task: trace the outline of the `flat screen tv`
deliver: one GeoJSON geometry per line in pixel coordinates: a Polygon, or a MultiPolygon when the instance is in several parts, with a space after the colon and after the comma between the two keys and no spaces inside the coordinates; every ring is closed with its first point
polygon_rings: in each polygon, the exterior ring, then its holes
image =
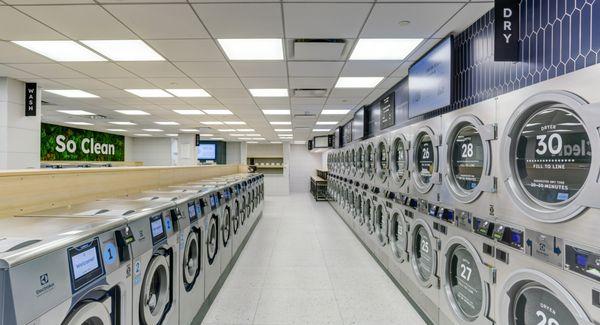
{"type": "Polygon", "coordinates": [[[198,159],[201,160],[216,160],[216,144],[212,143],[206,144],[208,143],[200,143],[198,147],[198,159]]]}
{"type": "Polygon", "coordinates": [[[352,139],[356,140],[361,139],[364,137],[365,124],[364,107],[362,107],[356,111],[354,115],[354,117],[352,121],[352,139]]]}
{"type": "Polygon", "coordinates": [[[313,144],[314,148],[327,148],[329,147],[328,143],[329,144],[328,138],[330,138],[326,135],[324,136],[320,136],[314,137],[314,139],[313,144]]]}
{"type": "Polygon", "coordinates": [[[446,38],[439,43],[410,67],[408,76],[409,96],[409,118],[416,117],[447,106],[451,104],[452,86],[452,44],[453,40],[451,36],[446,38]]]}

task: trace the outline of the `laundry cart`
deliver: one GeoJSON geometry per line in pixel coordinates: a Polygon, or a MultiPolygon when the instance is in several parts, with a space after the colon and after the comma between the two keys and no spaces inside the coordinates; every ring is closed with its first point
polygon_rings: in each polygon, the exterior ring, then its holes
{"type": "Polygon", "coordinates": [[[310,189],[311,193],[316,201],[326,201],[328,200],[327,191],[327,180],[322,178],[318,176],[311,176],[310,187],[310,189]]]}

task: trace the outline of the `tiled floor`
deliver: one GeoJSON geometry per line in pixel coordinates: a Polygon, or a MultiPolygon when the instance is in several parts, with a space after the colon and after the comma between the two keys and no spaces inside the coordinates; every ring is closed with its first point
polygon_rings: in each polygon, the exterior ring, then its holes
{"type": "Polygon", "coordinates": [[[266,199],[264,214],[220,292],[204,320],[203,324],[398,324],[414,325],[425,324],[409,303],[333,210],[327,202],[316,202],[307,194],[295,194],[288,197],[271,197],[266,199]]]}

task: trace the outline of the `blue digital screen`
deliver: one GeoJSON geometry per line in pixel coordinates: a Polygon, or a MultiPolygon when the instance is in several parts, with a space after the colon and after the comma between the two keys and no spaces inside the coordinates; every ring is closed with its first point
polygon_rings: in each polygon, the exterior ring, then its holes
{"type": "Polygon", "coordinates": [[[203,144],[201,143],[198,147],[198,159],[201,160],[216,160],[216,144],[213,143],[209,144],[203,144]]]}
{"type": "Polygon", "coordinates": [[[511,237],[512,243],[517,245],[520,246],[521,246],[522,242],[522,234],[519,232],[512,232],[511,237]]]}
{"type": "Polygon", "coordinates": [[[409,68],[409,118],[422,115],[451,104],[452,80],[452,38],[448,37],[435,46],[434,48],[409,68]]]}
{"type": "Polygon", "coordinates": [[[588,262],[587,261],[587,256],[585,255],[580,254],[576,254],[576,259],[578,266],[579,266],[583,268],[587,267],[588,262]]]}

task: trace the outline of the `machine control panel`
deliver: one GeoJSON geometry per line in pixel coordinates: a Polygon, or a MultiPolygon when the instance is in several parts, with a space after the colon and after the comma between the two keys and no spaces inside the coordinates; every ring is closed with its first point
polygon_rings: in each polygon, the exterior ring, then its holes
{"type": "Polygon", "coordinates": [[[78,246],[69,248],[67,251],[68,261],[71,278],[72,292],[75,292],[101,277],[105,275],[105,271],[102,256],[99,240],[98,238],[94,238],[94,239],[78,246]]]}
{"type": "Polygon", "coordinates": [[[471,232],[473,229],[472,222],[472,218],[470,213],[466,211],[460,210],[455,210],[454,214],[456,219],[456,224],[458,228],[471,232]]]}
{"type": "Polygon", "coordinates": [[[537,259],[561,268],[563,267],[563,256],[562,258],[564,243],[562,238],[557,237],[550,235],[527,229],[526,232],[526,253],[537,259]]]}
{"type": "Polygon", "coordinates": [[[496,224],[493,233],[493,238],[499,242],[519,250],[523,250],[524,241],[523,240],[524,235],[522,230],[500,224],[496,224]]]}
{"type": "Polygon", "coordinates": [[[437,218],[438,218],[449,223],[455,223],[454,210],[446,208],[440,208],[438,209],[437,218]]]}
{"type": "Polygon", "coordinates": [[[493,233],[495,226],[495,224],[491,221],[475,217],[473,219],[473,231],[478,234],[489,238],[493,238],[493,233]]]}
{"type": "Polygon", "coordinates": [[[578,247],[570,245],[565,245],[565,267],[566,269],[597,281],[600,281],[600,254],[578,247]]]}

